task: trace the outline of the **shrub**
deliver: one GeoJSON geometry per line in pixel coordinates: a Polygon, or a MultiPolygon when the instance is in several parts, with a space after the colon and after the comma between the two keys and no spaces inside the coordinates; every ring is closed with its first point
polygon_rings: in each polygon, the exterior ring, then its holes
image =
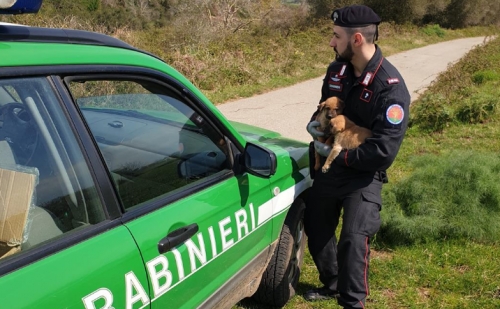
{"type": "Polygon", "coordinates": [[[500,22],[500,2],[487,0],[451,0],[445,11],[446,19],[445,27],[456,28],[461,28],[478,25],[489,25],[494,24],[498,25],[500,22]]]}
{"type": "Polygon", "coordinates": [[[100,7],[100,1],[98,0],[89,0],[87,4],[87,9],[89,12],[93,12],[97,11],[100,7]]]}
{"type": "Polygon", "coordinates": [[[497,243],[500,236],[500,157],[493,153],[479,153],[467,151],[453,151],[447,154],[441,155],[430,154],[417,157],[410,163],[413,169],[412,173],[406,178],[384,191],[384,207],[382,213],[382,225],[377,237],[377,241],[389,246],[417,244],[448,239],[462,239],[482,242],[497,243]]]}
{"type": "Polygon", "coordinates": [[[472,79],[475,84],[482,84],[486,82],[493,81],[500,81],[500,74],[495,71],[491,70],[485,70],[483,71],[479,71],[475,73],[472,75],[472,79]]]}
{"type": "Polygon", "coordinates": [[[313,18],[325,18],[329,19],[334,9],[343,7],[348,5],[359,4],[363,4],[362,1],[350,0],[307,0],[307,1],[311,8],[311,13],[313,18]]]}
{"type": "Polygon", "coordinates": [[[414,9],[413,0],[365,0],[364,4],[370,7],[380,16],[383,21],[393,21],[398,24],[410,23],[419,18],[416,13],[414,9]]]}
{"type": "Polygon", "coordinates": [[[418,103],[411,105],[410,116],[410,122],[413,127],[415,125],[424,131],[441,131],[452,122],[453,122],[454,116],[453,108],[449,105],[444,96],[440,95],[429,94],[422,97],[418,103]]]}
{"type": "Polygon", "coordinates": [[[483,123],[495,117],[498,112],[500,103],[496,95],[485,93],[487,94],[478,94],[462,101],[462,103],[458,105],[456,112],[456,118],[461,122],[470,124],[483,123]]]}
{"type": "Polygon", "coordinates": [[[425,34],[429,36],[433,36],[444,37],[446,33],[446,31],[436,24],[431,24],[433,25],[428,25],[420,29],[425,34]]]}

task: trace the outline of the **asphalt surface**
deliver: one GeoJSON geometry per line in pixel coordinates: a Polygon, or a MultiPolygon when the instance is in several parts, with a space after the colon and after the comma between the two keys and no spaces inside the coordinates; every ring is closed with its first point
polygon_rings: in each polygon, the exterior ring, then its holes
{"type": "MultiPolygon", "coordinates": [[[[278,132],[287,137],[307,142],[312,140],[305,128],[312,114],[316,109],[320,99],[320,93],[323,76],[303,82],[292,86],[276,90],[263,94],[218,105],[219,110],[230,120],[258,126],[278,132]]],[[[428,87],[437,76],[475,47],[485,43],[486,37],[475,37],[455,40],[435,44],[389,56],[387,58],[400,72],[407,85],[413,101],[428,87]]]]}

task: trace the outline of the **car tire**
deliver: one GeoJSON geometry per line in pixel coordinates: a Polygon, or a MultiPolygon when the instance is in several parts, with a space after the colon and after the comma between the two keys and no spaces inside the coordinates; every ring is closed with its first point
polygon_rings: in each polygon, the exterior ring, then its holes
{"type": "Polygon", "coordinates": [[[257,291],[253,296],[253,299],[260,303],[276,307],[283,307],[295,294],[295,290],[299,280],[300,275],[300,271],[303,261],[306,240],[305,236],[303,220],[305,205],[304,201],[299,198],[292,205],[285,220],[280,236],[279,241],[276,247],[273,255],[263,275],[257,291]]]}

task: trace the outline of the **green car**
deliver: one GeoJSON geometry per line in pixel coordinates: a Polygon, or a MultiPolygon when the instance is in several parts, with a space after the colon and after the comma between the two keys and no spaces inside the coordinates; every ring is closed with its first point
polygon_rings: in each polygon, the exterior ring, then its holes
{"type": "MultiPolygon", "coordinates": [[[[214,105],[184,77],[157,57],[109,36],[78,30],[40,28],[0,23],[0,289],[2,296],[1,308],[84,308],[88,309],[151,308],[230,308],[244,298],[251,297],[264,304],[281,307],[293,296],[299,278],[305,243],[302,221],[305,197],[311,185],[308,148],[304,143],[284,138],[277,133],[243,124],[228,121],[214,105]]],[[[0,0],[0,13],[34,13],[40,8],[41,0],[0,0]]]]}

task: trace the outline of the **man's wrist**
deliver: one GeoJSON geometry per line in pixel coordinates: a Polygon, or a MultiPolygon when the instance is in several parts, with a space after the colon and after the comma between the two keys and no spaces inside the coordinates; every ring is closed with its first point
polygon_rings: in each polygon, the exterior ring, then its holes
{"type": "Polygon", "coordinates": [[[318,130],[317,127],[320,127],[321,124],[317,121],[315,120],[310,122],[309,122],[306,127],[307,132],[311,135],[314,140],[317,140],[318,137],[324,136],[324,132],[318,130]]]}

